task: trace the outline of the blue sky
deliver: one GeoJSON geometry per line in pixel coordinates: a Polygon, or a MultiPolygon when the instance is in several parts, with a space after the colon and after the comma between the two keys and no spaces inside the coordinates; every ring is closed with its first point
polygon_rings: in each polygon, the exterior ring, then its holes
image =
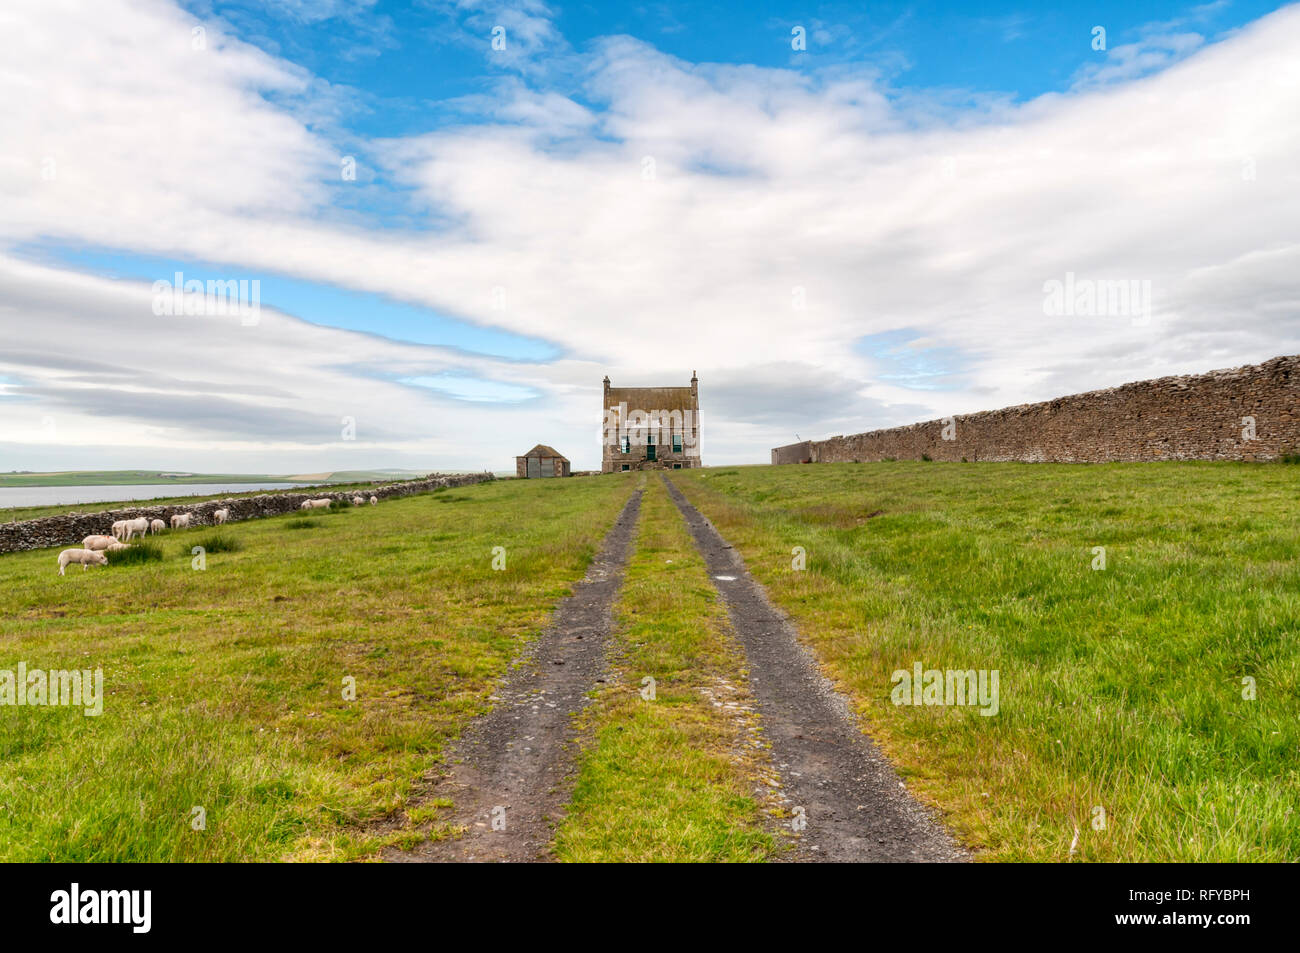
{"type": "MultiPolygon", "coordinates": [[[[605,37],[628,34],[687,62],[732,64],[807,71],[871,68],[897,98],[919,90],[950,95],[956,103],[992,96],[1018,102],[1069,89],[1082,68],[1105,54],[1087,44],[1094,26],[1106,23],[1109,48],[1138,40],[1155,30],[1196,30],[1212,38],[1274,9],[1275,5],[1244,0],[1203,4],[1098,2],[1053,4],[1050,9],[1017,3],[837,3],[826,4],[736,3],[537,4],[528,15],[549,21],[551,32],[521,65],[483,55],[494,24],[514,4],[324,0],[189,0],[181,5],[198,17],[228,24],[242,40],[301,67],[334,88],[333,111],[320,127],[327,138],[360,157],[360,184],[329,181],[329,205],[318,212],[323,218],[363,222],[372,229],[405,233],[439,230],[439,217],[407,187],[367,161],[362,143],[485,122],[483,115],[459,103],[467,97],[483,96],[504,80],[560,92],[599,112],[603,104],[582,96],[580,52],[605,37]],[[791,50],[794,27],[805,29],[804,52],[791,50]]],[[[262,303],[314,323],[511,359],[550,360],[562,355],[559,345],[385,296],[284,275],[261,275],[262,303]]],[[[58,262],[92,274],[149,280],[178,271],[197,278],[221,275],[224,263],[133,253],[127,249],[32,243],[15,250],[31,260],[58,262]]],[[[951,374],[896,372],[892,378],[922,389],[943,388],[951,374]]],[[[918,358],[936,367],[954,358],[948,353],[918,358]]],[[[517,400],[521,390],[502,385],[502,400],[517,400]]],[[[873,350],[869,340],[862,347],[896,363],[899,354],[873,350]]],[[[905,330],[885,332],[890,342],[905,330]]]]}
{"type": "Polygon", "coordinates": [[[8,346],[0,356],[0,453],[31,468],[93,452],[96,465],[228,470],[235,459],[260,472],[371,466],[508,467],[513,454],[540,442],[563,448],[578,468],[595,465],[600,380],[622,385],[683,383],[697,370],[707,416],[705,462],[758,462],[776,444],[1043,399],[1149,377],[1255,362],[1300,348],[1295,221],[1300,220],[1300,7],[1234,0],[1206,3],[545,3],[540,0],[101,0],[70,23],[43,0],[11,0],[16,43],[0,79],[0,304],[8,346]],[[179,272],[189,279],[256,280],[267,317],[255,328],[161,318],[150,309],[150,286],[179,272]],[[1066,275],[1151,284],[1151,322],[1045,313],[1042,288],[1066,275]],[[339,441],[342,418],[356,419],[357,440],[339,441]],[[495,26],[505,27],[506,49],[492,49],[495,26]]]}

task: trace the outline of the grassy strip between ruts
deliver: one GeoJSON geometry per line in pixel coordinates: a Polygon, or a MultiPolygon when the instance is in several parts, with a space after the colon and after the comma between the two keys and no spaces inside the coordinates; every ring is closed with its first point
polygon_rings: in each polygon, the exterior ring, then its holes
{"type": "Polygon", "coordinates": [[[1241,464],[950,464],[911,462],[682,471],[673,478],[744,556],[751,570],[794,620],[915,790],[942,809],[958,832],[993,860],[1197,861],[1294,860],[1300,856],[1300,654],[1295,650],[1300,624],[1300,496],[1295,468],[1241,464]],[[893,705],[893,672],[924,669],[1001,670],[998,714],[984,717],[977,707],[893,705]],[[806,550],[806,572],[794,569],[795,546],[806,550]]]}
{"type": "Polygon", "coordinates": [[[0,705],[0,860],[119,861],[342,859],[368,855],[387,842],[407,844],[419,835],[368,823],[398,813],[412,789],[470,718],[485,710],[491,686],[585,570],[629,494],[627,480],[612,479],[503,481],[340,511],[303,530],[296,515],[229,524],[218,531],[238,547],[197,561],[190,549],[213,534],[212,528],[176,531],[162,538],[163,560],[56,575],[55,549],[0,555],[4,616],[0,637],[0,669],[103,669],[103,714],[88,717],[74,707],[0,705]],[[505,571],[493,570],[493,548],[504,547],[505,571]],[[344,697],[355,679],[355,700],[344,697]]]}
{"type": "Polygon", "coordinates": [[[616,635],[610,654],[615,673],[583,718],[591,738],[583,753],[573,798],[555,841],[555,854],[564,861],[641,862],[762,861],[776,850],[776,840],[764,829],[754,792],[770,776],[757,723],[746,689],[740,648],[729,636],[725,611],[679,516],[657,475],[649,478],[641,510],[638,541],[616,608],[616,635]]]}

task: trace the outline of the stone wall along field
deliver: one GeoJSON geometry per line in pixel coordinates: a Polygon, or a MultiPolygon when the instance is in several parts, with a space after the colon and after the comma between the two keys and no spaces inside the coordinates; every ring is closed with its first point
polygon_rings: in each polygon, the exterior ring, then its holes
{"type": "Polygon", "coordinates": [[[1264,363],[1194,375],[1165,377],[1034,403],[773,449],[773,463],[878,461],[887,458],[962,461],[1089,462],[1184,460],[1271,460],[1300,451],[1300,355],[1278,357],[1264,363]]]}
{"type": "Polygon", "coordinates": [[[282,492],[227,499],[213,499],[173,505],[135,505],[94,513],[67,514],[0,524],[0,553],[57,546],[79,546],[85,537],[94,534],[110,535],[112,522],[140,517],[157,518],[169,523],[172,514],[189,513],[193,515],[192,526],[213,524],[212,511],[225,508],[229,510],[229,523],[298,511],[305,499],[351,499],[355,494],[367,499],[372,495],[381,500],[427,492],[444,487],[456,487],[494,480],[492,473],[443,476],[434,474],[422,480],[377,485],[359,490],[331,491],[317,488],[306,492],[282,492]]]}

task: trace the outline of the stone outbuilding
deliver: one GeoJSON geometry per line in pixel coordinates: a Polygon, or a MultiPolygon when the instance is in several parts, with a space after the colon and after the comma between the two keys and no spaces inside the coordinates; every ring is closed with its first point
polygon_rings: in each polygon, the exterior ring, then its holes
{"type": "Polygon", "coordinates": [[[567,477],[571,474],[570,461],[550,446],[538,444],[524,455],[516,457],[516,474],[518,478],[534,478],[567,477]]]}
{"type": "Polygon", "coordinates": [[[613,387],[608,376],[604,378],[604,391],[602,425],[602,473],[656,469],[688,469],[701,467],[698,380],[693,371],[689,386],[665,387],[613,387]]]}

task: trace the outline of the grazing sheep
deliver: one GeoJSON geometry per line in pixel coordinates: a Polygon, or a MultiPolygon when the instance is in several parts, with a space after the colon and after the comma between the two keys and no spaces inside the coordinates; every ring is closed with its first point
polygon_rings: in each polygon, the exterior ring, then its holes
{"type": "Polygon", "coordinates": [[[152,519],[150,523],[150,531],[154,534],[164,531],[167,527],[167,524],[161,519],[152,519]]]}
{"type": "Polygon", "coordinates": [[[112,536],[96,535],[92,535],[86,537],[83,541],[83,548],[87,550],[98,551],[105,550],[117,542],[116,538],[112,536]]]}
{"type": "Polygon", "coordinates": [[[113,537],[120,540],[125,532],[125,520],[114,521],[111,527],[111,533],[113,537]]]}
{"type": "Polygon", "coordinates": [[[148,532],[150,523],[148,517],[140,517],[140,518],[122,521],[122,526],[125,537],[118,537],[124,542],[128,542],[137,534],[143,537],[148,532]]]}
{"type": "Polygon", "coordinates": [[[353,506],[359,506],[363,505],[363,499],[359,496],[354,496],[351,501],[353,506]]]}
{"type": "Polygon", "coordinates": [[[214,525],[219,525],[223,524],[227,521],[229,514],[229,509],[220,509],[213,512],[213,517],[214,525]]]}
{"type": "Polygon", "coordinates": [[[183,514],[175,514],[170,517],[170,524],[172,529],[189,528],[191,517],[190,513],[183,514]]]}
{"type": "Polygon", "coordinates": [[[119,552],[132,548],[127,544],[115,541],[114,541],[105,548],[105,552],[119,552]]]}
{"type": "Polygon", "coordinates": [[[369,499],[370,506],[376,505],[378,501],[376,496],[372,495],[369,499]]]}
{"type": "Polygon", "coordinates": [[[59,554],[58,561],[59,568],[57,573],[61,576],[65,575],[66,566],[73,563],[78,563],[82,565],[84,571],[88,565],[108,565],[108,558],[104,553],[85,549],[73,549],[65,549],[59,554]]]}
{"type": "Polygon", "coordinates": [[[322,509],[331,507],[332,500],[328,498],[324,498],[307,501],[307,506],[313,509],[322,509]]]}
{"type": "Polygon", "coordinates": [[[300,506],[300,510],[305,511],[312,509],[312,501],[308,500],[304,500],[300,506]]]}

